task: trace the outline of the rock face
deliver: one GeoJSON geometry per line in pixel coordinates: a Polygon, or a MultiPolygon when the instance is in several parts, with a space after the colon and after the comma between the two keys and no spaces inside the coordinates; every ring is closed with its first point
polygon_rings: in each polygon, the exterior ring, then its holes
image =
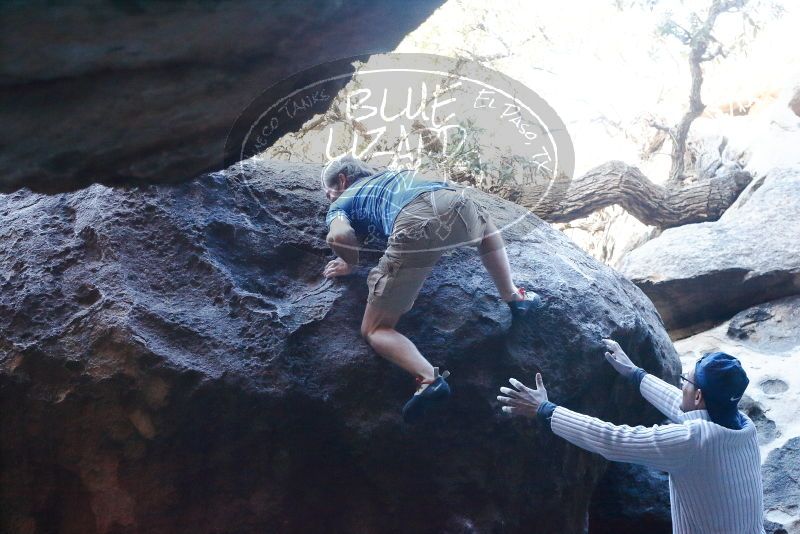
{"type": "Polygon", "coordinates": [[[669,488],[669,478],[667,474],[634,464],[610,463],[605,475],[598,485],[590,507],[589,534],[637,534],[645,532],[649,534],[671,534],[672,530],[669,488]]]}
{"type": "MultiPolygon", "coordinates": [[[[76,192],[49,196],[20,191],[0,198],[0,452],[4,461],[0,490],[3,530],[19,532],[491,532],[581,533],[591,493],[606,463],[528,422],[503,417],[494,396],[510,376],[529,381],[541,370],[553,401],[620,423],[648,424],[660,418],[602,358],[601,337],[614,336],[642,367],[675,383],[679,368],[678,358],[653,306],[639,289],[609,268],[600,265],[541,220],[528,216],[504,232],[517,281],[542,294],[547,306],[537,317],[514,324],[472,249],[459,249],[440,260],[414,306],[399,325],[436,364],[452,371],[453,399],[418,428],[403,425],[399,408],[414,389],[408,376],[375,355],[358,334],[366,293],[366,264],[356,276],[324,283],[320,272],[331,255],[323,240],[326,203],[318,186],[319,166],[249,161],[240,174],[233,168],[177,186],[154,186],[127,190],[96,185],[76,192]]],[[[525,213],[508,202],[477,194],[501,225],[525,213]]]]}
{"type": "Polygon", "coordinates": [[[741,312],[732,318],[727,329],[727,336],[741,341],[744,345],[761,351],[774,352],[781,352],[800,346],[800,297],[793,296],[759,305],[741,312]]]}
{"type": "Polygon", "coordinates": [[[772,516],[779,520],[788,532],[797,532],[800,528],[800,482],[797,475],[800,464],[800,438],[795,438],[787,442],[783,447],[770,453],[763,466],[763,472],[765,499],[765,506],[768,518],[772,516]]]}
{"type": "Polygon", "coordinates": [[[694,224],[666,230],[661,235],[628,254],[620,263],[620,270],[649,296],[659,311],[668,329],[679,336],[701,331],[711,324],[721,321],[750,306],[800,292],[800,207],[800,169],[789,168],[773,170],[749,186],[735,204],[716,222],[694,224]]]}
{"type": "Polygon", "coordinates": [[[782,525],[767,520],[764,524],[766,534],[789,534],[786,529],[784,529],[782,525]]]}
{"type": "Polygon", "coordinates": [[[777,430],[776,423],[766,415],[766,409],[763,404],[755,401],[745,394],[739,404],[739,410],[746,414],[753,422],[757,430],[758,440],[759,445],[765,445],[770,443],[780,436],[780,431],[777,430]]]}
{"type": "Polygon", "coordinates": [[[10,192],[24,186],[43,191],[68,191],[94,183],[149,183],[190,179],[206,171],[221,169],[226,136],[243,109],[271,85],[303,69],[339,58],[392,49],[439,6],[442,0],[355,0],[344,2],[253,0],[230,2],[219,0],[96,2],[87,0],[61,3],[9,2],[0,3],[0,115],[3,125],[0,135],[0,192],[10,192]]]}

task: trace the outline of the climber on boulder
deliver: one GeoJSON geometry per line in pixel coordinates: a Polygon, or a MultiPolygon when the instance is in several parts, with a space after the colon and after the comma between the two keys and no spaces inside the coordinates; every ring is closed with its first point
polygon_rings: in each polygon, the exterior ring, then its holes
{"type": "Polygon", "coordinates": [[[327,198],[332,201],[325,220],[330,229],[326,239],[338,257],[327,264],[323,274],[328,278],[348,275],[355,270],[359,259],[359,237],[369,240],[388,237],[388,247],[376,266],[370,271],[367,281],[369,293],[361,327],[362,335],[378,354],[415,376],[418,388],[403,409],[404,421],[413,422],[422,417],[429,405],[449,397],[450,389],[446,381],[449,372],[442,374],[420,353],[411,341],[394,329],[401,315],[410,310],[425,280],[444,251],[463,245],[475,246],[502,299],[507,303],[515,317],[541,306],[541,298],[514,285],[504,243],[499,231],[481,207],[465,194],[465,190],[443,181],[426,180],[412,171],[376,171],[349,154],[332,161],[325,167],[322,178],[327,198]]]}

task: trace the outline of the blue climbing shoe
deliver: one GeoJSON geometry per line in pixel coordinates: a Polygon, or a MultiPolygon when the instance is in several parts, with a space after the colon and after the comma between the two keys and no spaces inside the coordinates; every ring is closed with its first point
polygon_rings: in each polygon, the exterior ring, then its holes
{"type": "Polygon", "coordinates": [[[506,302],[511,310],[513,318],[525,315],[530,311],[538,309],[543,306],[543,302],[540,296],[534,292],[527,292],[524,288],[520,287],[518,290],[519,293],[524,299],[506,302]]]}
{"type": "Polygon", "coordinates": [[[430,406],[445,400],[450,396],[451,392],[450,388],[445,379],[450,375],[449,370],[440,375],[438,367],[434,368],[434,380],[423,380],[420,376],[416,379],[418,386],[417,392],[412,397],[404,406],[402,411],[404,422],[412,424],[422,419],[430,406]]]}

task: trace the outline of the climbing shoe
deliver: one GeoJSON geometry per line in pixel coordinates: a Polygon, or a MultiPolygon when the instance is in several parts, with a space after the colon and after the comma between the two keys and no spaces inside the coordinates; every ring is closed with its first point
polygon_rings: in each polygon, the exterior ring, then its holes
{"type": "Polygon", "coordinates": [[[402,413],[404,421],[411,424],[420,420],[425,414],[428,408],[432,405],[445,400],[450,396],[451,391],[449,386],[445,379],[450,375],[449,370],[440,375],[438,366],[434,370],[434,380],[425,380],[420,377],[416,378],[418,388],[416,392],[408,402],[404,405],[402,413]]]}
{"type": "Polygon", "coordinates": [[[532,310],[535,310],[543,306],[543,302],[540,296],[534,292],[528,292],[523,288],[519,288],[518,291],[523,298],[523,300],[508,301],[507,303],[514,317],[522,316],[532,310]]]}

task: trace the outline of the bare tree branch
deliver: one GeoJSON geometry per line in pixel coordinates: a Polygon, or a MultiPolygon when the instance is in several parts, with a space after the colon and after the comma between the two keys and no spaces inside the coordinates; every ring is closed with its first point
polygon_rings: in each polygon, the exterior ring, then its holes
{"type": "Polygon", "coordinates": [[[540,191],[505,185],[492,188],[492,192],[531,209],[540,217],[550,222],[566,222],[587,216],[598,210],[615,204],[621,206],[644,224],[664,228],[717,219],[733,202],[752,179],[750,174],[740,169],[679,187],[665,187],[652,183],[638,168],[619,161],[610,161],[599,166],[571,181],[562,201],[555,206],[542,206],[540,191]]]}

